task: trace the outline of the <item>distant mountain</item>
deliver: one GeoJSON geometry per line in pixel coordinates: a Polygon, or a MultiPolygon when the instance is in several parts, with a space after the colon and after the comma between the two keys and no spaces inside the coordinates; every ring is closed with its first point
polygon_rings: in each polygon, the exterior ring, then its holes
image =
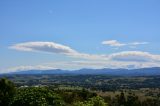
{"type": "Polygon", "coordinates": [[[96,75],[109,75],[124,76],[147,76],[156,75],[160,75],[160,67],[154,67],[152,68],[148,68],[132,69],[111,69],[107,68],[101,69],[83,69],[71,71],[67,70],[56,69],[50,70],[34,70],[22,71],[7,73],[10,74],[75,74],[75,75],[79,74],[83,75],[87,74],[96,75]]]}
{"type": "Polygon", "coordinates": [[[51,70],[33,70],[21,71],[8,73],[6,74],[66,74],[70,71],[67,70],[55,69],[51,70]]]}

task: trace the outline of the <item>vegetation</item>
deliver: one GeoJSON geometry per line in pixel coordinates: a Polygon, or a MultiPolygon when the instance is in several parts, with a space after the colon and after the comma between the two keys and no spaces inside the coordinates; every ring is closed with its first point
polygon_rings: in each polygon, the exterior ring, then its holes
{"type": "Polygon", "coordinates": [[[16,85],[17,86],[25,86],[23,85],[32,86],[40,85],[49,86],[60,86],[64,87],[68,86],[73,87],[77,87],[89,89],[96,90],[100,90],[104,92],[107,91],[115,91],[123,89],[132,89],[134,90],[144,88],[152,88],[152,89],[156,88],[160,88],[160,82],[159,84],[160,76],[148,76],[126,77],[116,76],[98,75],[7,75],[3,75],[2,77],[6,76],[5,77],[13,81],[16,85]]]}
{"type": "Polygon", "coordinates": [[[97,96],[92,98],[91,98],[87,101],[74,103],[74,106],[108,106],[107,103],[104,102],[104,99],[100,98],[102,97],[97,96]]]}
{"type": "Polygon", "coordinates": [[[156,76],[154,77],[150,76],[146,77],[117,77],[98,75],[80,75],[76,76],[66,75],[29,75],[24,76],[22,75],[14,75],[10,76],[5,76],[8,78],[0,78],[0,106],[22,106],[20,105],[27,106],[160,106],[160,88],[158,80],[159,80],[160,76],[156,76]]]}
{"type": "Polygon", "coordinates": [[[13,96],[13,99],[10,104],[12,106],[19,106],[23,105],[24,106],[64,106],[64,102],[61,98],[61,97],[56,94],[52,91],[49,90],[45,88],[40,88],[31,87],[27,88],[23,88],[17,89],[17,93],[16,94],[14,98],[13,96]]]}
{"type": "Polygon", "coordinates": [[[15,88],[14,84],[10,81],[4,78],[0,79],[0,106],[8,106],[10,102],[12,97],[14,96],[15,92],[15,88]]]}

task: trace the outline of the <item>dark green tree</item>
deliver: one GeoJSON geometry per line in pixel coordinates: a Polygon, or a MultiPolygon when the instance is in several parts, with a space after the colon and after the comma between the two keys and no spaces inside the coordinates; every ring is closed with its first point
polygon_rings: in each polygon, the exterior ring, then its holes
{"type": "Polygon", "coordinates": [[[8,106],[12,98],[15,93],[15,88],[14,83],[9,80],[5,78],[1,78],[3,79],[0,79],[0,106],[8,106]]]}
{"type": "Polygon", "coordinates": [[[140,106],[140,102],[138,98],[139,97],[134,94],[130,92],[127,97],[127,99],[126,106],[140,106]]]}
{"type": "Polygon", "coordinates": [[[119,106],[125,106],[126,102],[126,99],[123,91],[122,91],[119,97],[118,102],[119,106]]]}
{"type": "Polygon", "coordinates": [[[160,104],[160,100],[156,98],[153,99],[149,98],[147,99],[146,100],[142,102],[142,106],[159,106],[160,104]]]}

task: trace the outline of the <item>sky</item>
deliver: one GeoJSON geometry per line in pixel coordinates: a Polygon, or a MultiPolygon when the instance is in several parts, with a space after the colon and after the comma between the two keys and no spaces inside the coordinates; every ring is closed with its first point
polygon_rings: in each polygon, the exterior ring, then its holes
{"type": "Polygon", "coordinates": [[[42,70],[51,69],[65,69],[72,70],[84,68],[129,68],[160,67],[160,29],[160,0],[22,0],[0,0],[0,69],[0,73],[25,70],[38,69],[42,70]]]}

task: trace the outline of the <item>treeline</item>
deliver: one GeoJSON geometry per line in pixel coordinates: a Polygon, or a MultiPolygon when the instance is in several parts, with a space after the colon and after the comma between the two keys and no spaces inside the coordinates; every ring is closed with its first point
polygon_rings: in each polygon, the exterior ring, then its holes
{"type": "Polygon", "coordinates": [[[0,106],[160,106],[160,96],[158,96],[155,98],[148,98],[142,101],[139,97],[132,92],[126,93],[122,91],[121,92],[121,93],[111,97],[112,96],[101,96],[97,93],[90,91],[86,89],[76,90],[78,89],[71,90],[65,89],[61,89],[49,86],[43,87],[16,87],[14,84],[14,83],[7,79],[3,78],[1,79],[0,80],[0,106]]]}
{"type": "Polygon", "coordinates": [[[6,75],[7,78],[13,81],[16,85],[17,86],[21,86],[25,85],[32,86],[37,85],[39,84],[48,86],[52,85],[56,85],[75,86],[82,87],[88,89],[103,91],[103,92],[110,91],[116,91],[122,89],[134,89],[149,88],[153,89],[156,88],[160,88],[160,84],[159,79],[160,81],[160,76],[155,76],[129,77],[114,76],[100,75],[6,75]]]}
{"type": "Polygon", "coordinates": [[[125,94],[122,90],[121,94],[117,95],[116,96],[111,98],[112,97],[108,96],[103,97],[106,103],[107,101],[109,105],[110,106],[160,106],[160,97],[157,96],[156,98],[146,98],[146,99],[142,101],[141,98],[140,98],[134,94],[135,93],[129,92],[129,93],[125,95],[125,94]]]}

